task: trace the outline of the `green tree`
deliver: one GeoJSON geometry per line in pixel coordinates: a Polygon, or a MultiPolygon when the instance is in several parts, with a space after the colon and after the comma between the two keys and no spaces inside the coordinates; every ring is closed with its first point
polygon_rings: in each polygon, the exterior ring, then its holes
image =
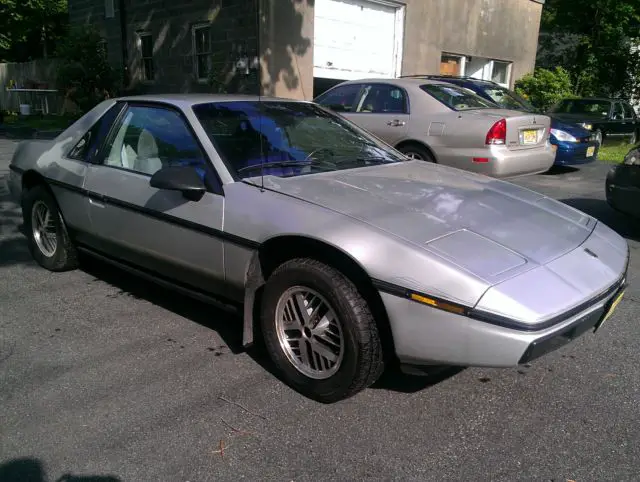
{"type": "Polygon", "coordinates": [[[530,102],[536,107],[544,111],[564,98],[573,97],[573,88],[569,72],[561,67],[557,67],[553,70],[549,70],[541,68],[537,68],[533,74],[529,74],[516,81],[515,88],[516,92],[530,102]]]}
{"type": "Polygon", "coordinates": [[[87,111],[102,100],[116,94],[121,80],[119,73],[109,64],[105,43],[99,32],[95,28],[77,27],[70,31],[68,35],[59,45],[55,53],[59,63],[57,75],[57,86],[83,111],[87,111]]]}
{"type": "Polygon", "coordinates": [[[635,82],[635,78],[640,74],[640,53],[632,48],[638,43],[640,20],[640,0],[593,0],[582,2],[574,0],[547,0],[543,10],[538,66],[548,68],[562,65],[569,71],[575,94],[582,95],[631,96],[635,82]]]}
{"type": "Polygon", "coordinates": [[[57,41],[66,34],[68,22],[68,9],[67,0],[0,0],[0,61],[22,62],[37,58],[47,57],[55,47],[57,41]]]}

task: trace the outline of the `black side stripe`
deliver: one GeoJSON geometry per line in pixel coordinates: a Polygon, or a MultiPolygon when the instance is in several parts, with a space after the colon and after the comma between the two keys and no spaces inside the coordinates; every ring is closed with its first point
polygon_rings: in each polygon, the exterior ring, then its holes
{"type": "Polygon", "coordinates": [[[25,171],[22,169],[14,165],[10,164],[9,166],[9,170],[13,171],[19,174],[23,174],[25,171]]]}
{"type": "Polygon", "coordinates": [[[617,294],[623,290],[628,286],[627,277],[628,263],[624,273],[614,284],[599,294],[568,311],[554,317],[544,322],[533,325],[524,323],[502,316],[482,311],[469,306],[465,306],[458,303],[416,291],[377,279],[372,280],[375,288],[384,293],[403,298],[410,299],[410,295],[413,293],[440,301],[458,306],[464,309],[464,316],[479,321],[493,325],[525,332],[534,332],[543,330],[568,320],[578,315],[582,312],[599,303],[609,298],[611,300],[617,294]]]}
{"type": "Polygon", "coordinates": [[[53,179],[46,178],[46,181],[51,185],[74,192],[91,199],[132,211],[169,223],[194,231],[243,247],[254,250],[258,249],[261,245],[261,243],[193,222],[137,205],[103,195],[53,179]]]}

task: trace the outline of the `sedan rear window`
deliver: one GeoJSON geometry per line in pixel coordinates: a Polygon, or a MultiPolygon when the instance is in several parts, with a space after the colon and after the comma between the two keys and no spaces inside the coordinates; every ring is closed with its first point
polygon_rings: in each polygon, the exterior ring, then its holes
{"type": "Polygon", "coordinates": [[[524,100],[514,93],[502,87],[489,87],[484,89],[484,91],[496,104],[505,109],[509,109],[528,112],[534,112],[535,108],[524,100]]]}
{"type": "Polygon", "coordinates": [[[467,89],[464,89],[453,85],[437,84],[424,84],[419,87],[424,91],[454,111],[462,111],[479,109],[498,108],[496,104],[484,99],[476,94],[467,89]]]}
{"type": "Polygon", "coordinates": [[[400,162],[406,160],[399,152],[351,124],[343,118],[314,104],[290,101],[235,101],[198,104],[193,109],[201,124],[229,169],[241,179],[265,175],[287,177],[362,167],[384,163],[400,162]]]}

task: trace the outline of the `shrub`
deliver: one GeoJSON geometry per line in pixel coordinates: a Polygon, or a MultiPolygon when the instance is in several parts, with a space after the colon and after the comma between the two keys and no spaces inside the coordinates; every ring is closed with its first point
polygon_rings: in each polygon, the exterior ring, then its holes
{"type": "Polygon", "coordinates": [[[118,89],[119,77],[108,61],[105,43],[97,30],[85,27],[73,29],[58,47],[56,53],[59,63],[57,74],[57,85],[64,93],[65,97],[72,101],[84,112],[89,110],[102,100],[114,96],[118,89]]]}
{"type": "Polygon", "coordinates": [[[515,89],[517,93],[526,99],[536,107],[544,111],[564,98],[574,97],[573,88],[569,72],[561,67],[556,67],[555,70],[550,70],[539,68],[535,70],[534,74],[528,74],[515,82],[515,89]]]}

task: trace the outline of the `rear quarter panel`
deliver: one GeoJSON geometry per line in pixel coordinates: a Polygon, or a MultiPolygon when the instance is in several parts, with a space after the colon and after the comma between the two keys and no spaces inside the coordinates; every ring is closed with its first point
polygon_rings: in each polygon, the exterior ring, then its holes
{"type": "Polygon", "coordinates": [[[74,123],[53,140],[48,141],[36,140],[25,141],[21,143],[12,158],[11,165],[19,169],[23,176],[30,172],[34,172],[42,176],[52,191],[67,225],[72,228],[86,230],[90,228],[90,222],[85,203],[87,202],[82,192],[87,171],[87,163],[66,158],[68,152],[94,124],[115,102],[111,100],[101,103],[74,123]]]}

